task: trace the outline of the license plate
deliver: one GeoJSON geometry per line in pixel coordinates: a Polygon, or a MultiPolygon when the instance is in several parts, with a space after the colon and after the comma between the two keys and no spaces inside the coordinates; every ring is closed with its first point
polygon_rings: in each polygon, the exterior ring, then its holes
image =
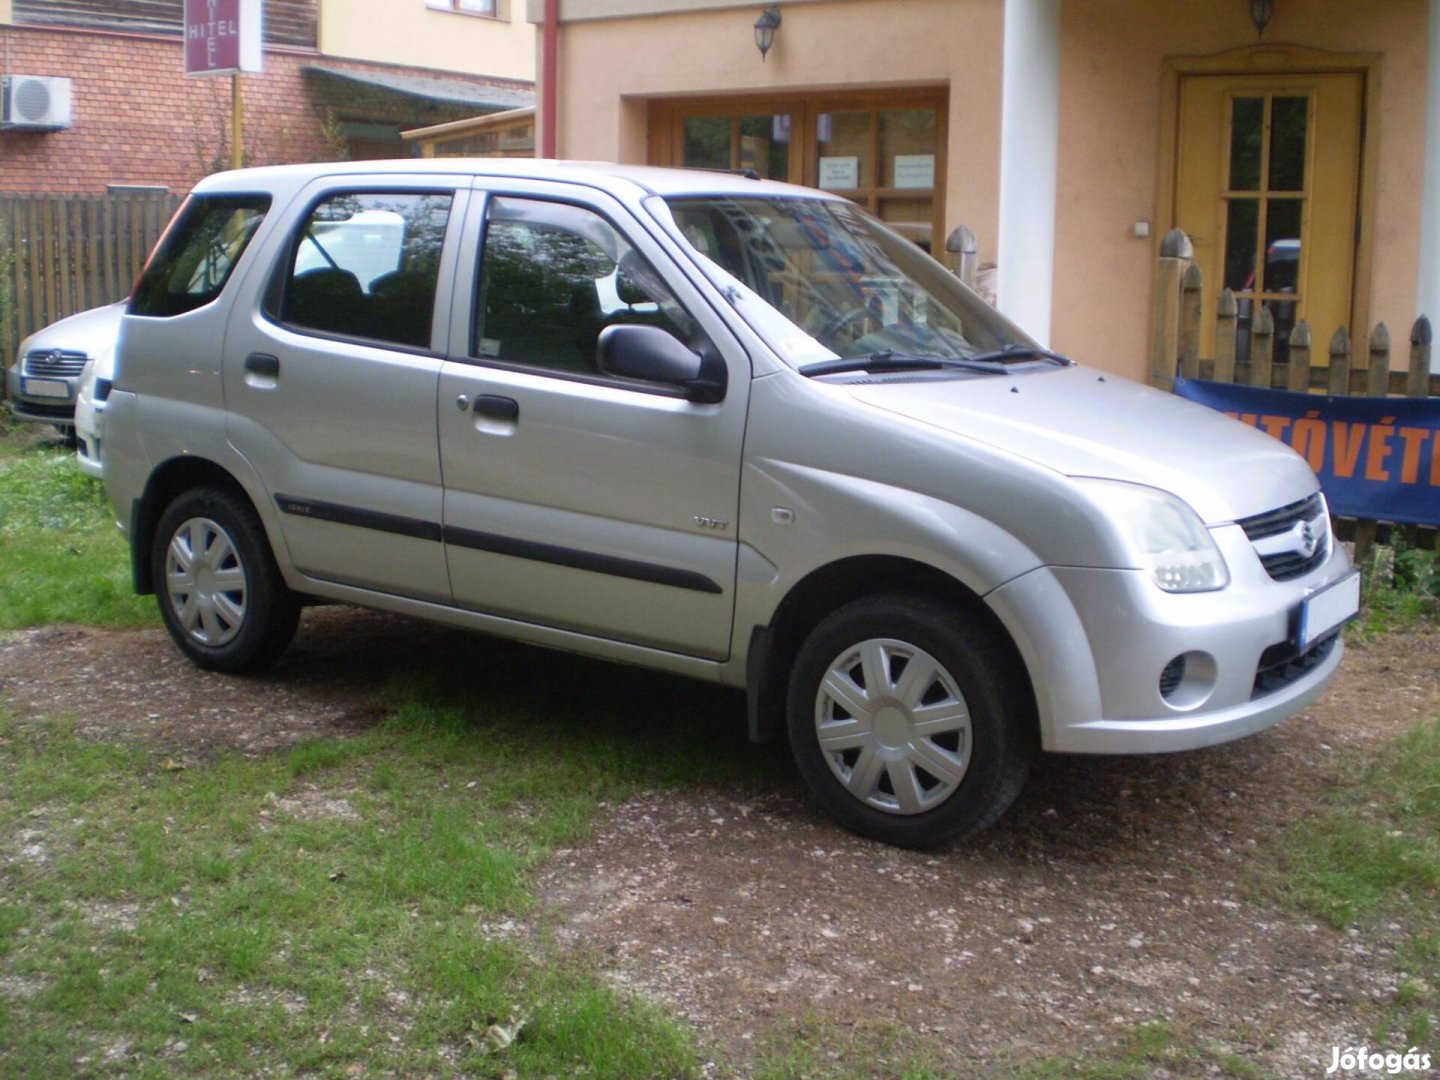
{"type": "Polygon", "coordinates": [[[71,396],[68,384],[62,381],[26,378],[21,381],[21,393],[30,396],[67,399],[71,396]]]}
{"type": "Polygon", "coordinates": [[[1348,575],[1311,594],[1302,602],[1299,612],[1298,646],[1301,651],[1358,615],[1360,600],[1360,572],[1353,569],[1348,575]]]}

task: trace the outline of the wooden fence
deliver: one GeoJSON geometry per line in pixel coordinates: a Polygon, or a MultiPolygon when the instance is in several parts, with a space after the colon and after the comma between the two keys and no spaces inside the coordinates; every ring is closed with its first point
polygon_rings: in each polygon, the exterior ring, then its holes
{"type": "Polygon", "coordinates": [[[65,316],[126,297],[149,252],[182,198],[166,193],[127,193],[101,196],[0,195],[0,347],[2,356],[12,359],[21,340],[35,330],[65,316]]]}
{"type": "MultiPolygon", "coordinates": [[[[1393,353],[1390,333],[1382,322],[1356,347],[1346,327],[1337,327],[1326,346],[1317,351],[1309,325],[1302,319],[1290,330],[1287,360],[1275,360],[1275,322],[1268,307],[1258,307],[1248,328],[1248,358],[1239,358],[1240,306],[1230,288],[1221,291],[1216,307],[1214,358],[1200,357],[1202,297],[1206,286],[1188,237],[1177,228],[1163,238],[1156,282],[1150,377],[1153,385],[1172,390],[1176,376],[1303,392],[1319,391],[1330,395],[1440,397],[1440,374],[1431,373],[1432,326],[1423,314],[1411,327],[1405,367],[1392,370],[1393,353]]],[[[1355,540],[1357,560],[1376,539],[1389,536],[1389,523],[1370,521],[1336,523],[1341,535],[1355,540]]],[[[1436,529],[1407,527],[1404,532],[1410,544],[1436,549],[1436,529]]]]}

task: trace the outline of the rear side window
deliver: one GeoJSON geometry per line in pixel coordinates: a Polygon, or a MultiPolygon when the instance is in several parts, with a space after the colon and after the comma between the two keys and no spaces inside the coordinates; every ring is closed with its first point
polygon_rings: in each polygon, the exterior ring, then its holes
{"type": "Polygon", "coordinates": [[[132,314],[156,317],[173,317],[210,303],[218,296],[271,204],[268,195],[242,195],[238,196],[192,196],[183,207],[145,269],[129,309],[132,314]]]}
{"type": "Polygon", "coordinates": [[[276,305],[272,300],[268,314],[292,328],[421,348],[429,348],[443,241],[453,197],[450,193],[360,192],[329,196],[314,207],[295,238],[276,305]]]}

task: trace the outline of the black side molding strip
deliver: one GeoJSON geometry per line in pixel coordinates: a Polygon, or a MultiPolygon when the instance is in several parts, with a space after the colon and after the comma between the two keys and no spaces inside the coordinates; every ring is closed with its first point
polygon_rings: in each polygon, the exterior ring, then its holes
{"type": "Polygon", "coordinates": [[[722,594],[724,589],[707,577],[696,572],[533,541],[525,540],[450,526],[443,528],[444,542],[460,547],[488,552],[705,593],[722,594]]]}
{"type": "Polygon", "coordinates": [[[314,519],[450,544],[461,547],[714,595],[723,594],[724,588],[701,573],[656,564],[451,526],[446,527],[424,520],[277,494],[274,499],[283,512],[314,519]]]}
{"type": "Polygon", "coordinates": [[[438,542],[443,538],[440,524],[423,520],[318,501],[299,499],[278,493],[274,499],[282,511],[288,514],[438,542]]]}

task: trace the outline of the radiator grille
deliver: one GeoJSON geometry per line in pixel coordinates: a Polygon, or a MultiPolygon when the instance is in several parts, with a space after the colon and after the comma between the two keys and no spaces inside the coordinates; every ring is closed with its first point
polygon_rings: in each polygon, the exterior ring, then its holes
{"type": "Polygon", "coordinates": [[[79,376],[88,358],[85,353],[76,351],[47,349],[31,351],[25,355],[23,373],[28,376],[65,378],[79,376]]]}
{"type": "Polygon", "coordinates": [[[1331,535],[1327,510],[1322,495],[1318,491],[1307,498],[1267,512],[1237,521],[1255,548],[1260,561],[1272,579],[1280,581],[1290,580],[1304,575],[1319,566],[1328,558],[1331,548],[1331,535]]]}

